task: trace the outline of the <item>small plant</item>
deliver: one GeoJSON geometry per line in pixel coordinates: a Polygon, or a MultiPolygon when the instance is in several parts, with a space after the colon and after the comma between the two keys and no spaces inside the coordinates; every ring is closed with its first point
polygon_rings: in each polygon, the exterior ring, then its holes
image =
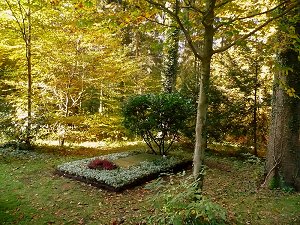
{"type": "Polygon", "coordinates": [[[269,188],[272,189],[280,189],[284,191],[285,192],[289,193],[293,193],[295,191],[294,187],[293,187],[289,185],[285,182],[283,177],[282,174],[278,174],[274,176],[271,180],[269,184],[269,188]]]}
{"type": "Polygon", "coordinates": [[[112,170],[117,168],[117,166],[110,161],[106,159],[100,159],[98,158],[93,160],[88,164],[88,168],[93,169],[98,169],[103,170],[101,169],[108,170],[112,170]]]}
{"type": "MultiPolygon", "coordinates": [[[[185,179],[183,182],[178,185],[172,185],[168,189],[158,193],[152,200],[156,209],[153,215],[148,218],[149,224],[159,224],[163,225],[167,224],[182,225],[204,225],[213,224],[215,225],[228,224],[227,211],[219,205],[206,198],[200,193],[195,181],[191,182],[192,178],[191,176],[189,179],[185,179]]],[[[159,183],[155,189],[159,190],[166,186],[159,183]]]]}
{"type": "Polygon", "coordinates": [[[257,165],[262,163],[261,159],[258,157],[250,153],[241,153],[242,157],[246,158],[245,159],[245,163],[257,164],[257,165]]]}

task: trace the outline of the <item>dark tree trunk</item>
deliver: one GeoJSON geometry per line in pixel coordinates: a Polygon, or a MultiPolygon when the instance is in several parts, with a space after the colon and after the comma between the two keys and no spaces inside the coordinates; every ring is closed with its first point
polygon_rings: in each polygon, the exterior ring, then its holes
{"type": "Polygon", "coordinates": [[[28,31],[25,42],[26,46],[26,50],[27,68],[27,77],[28,81],[27,94],[27,112],[28,110],[27,117],[27,122],[26,135],[26,139],[25,141],[29,148],[31,147],[32,133],[31,129],[32,119],[32,63],[31,44],[31,21],[30,0],[28,0],[29,7],[27,17],[28,15],[28,28],[27,26],[28,31]]]}
{"type": "MultiPolygon", "coordinates": [[[[278,187],[281,179],[283,179],[286,184],[294,187],[300,191],[300,143],[299,139],[300,129],[300,100],[287,95],[286,91],[282,89],[278,83],[280,79],[286,78],[282,75],[277,75],[274,86],[273,93],[272,113],[267,159],[266,167],[267,175],[267,181],[271,186],[278,187]]],[[[296,81],[298,88],[298,96],[300,91],[299,81],[296,81]]],[[[289,75],[289,79],[292,79],[291,75],[289,75]]],[[[295,75],[294,78],[298,78],[295,75]]]]}
{"type": "Polygon", "coordinates": [[[163,84],[164,92],[171,93],[175,91],[176,80],[178,71],[178,61],[179,55],[178,57],[179,41],[179,29],[175,28],[173,28],[169,30],[170,33],[167,42],[167,53],[166,58],[164,64],[165,64],[163,74],[163,84]]]}
{"type": "MultiPolygon", "coordinates": [[[[167,93],[171,93],[175,91],[176,82],[178,71],[179,48],[179,41],[180,29],[175,27],[171,27],[167,30],[166,35],[167,35],[165,45],[166,50],[167,50],[164,62],[164,67],[162,76],[163,82],[163,91],[167,93]]],[[[179,6],[177,1],[174,7],[173,12],[174,10],[174,13],[178,14],[179,10],[179,6]]],[[[175,24],[173,20],[170,16],[169,20],[171,21],[171,25],[175,24]]]]}
{"type": "Polygon", "coordinates": [[[32,138],[31,131],[32,115],[31,117],[32,107],[32,75],[31,55],[31,26],[29,21],[28,30],[28,37],[26,45],[26,49],[27,67],[27,78],[28,82],[27,93],[27,120],[26,139],[26,144],[29,146],[31,146],[31,140],[32,138]]]}
{"type": "MultiPolygon", "coordinates": [[[[291,68],[287,74],[277,73],[275,76],[273,91],[273,97],[271,121],[266,168],[266,181],[265,183],[272,187],[282,187],[286,185],[294,188],[298,191],[300,191],[300,98],[300,65],[298,60],[299,54],[294,48],[295,46],[290,45],[278,54],[278,60],[281,65],[286,68],[291,68]],[[292,97],[295,93],[299,97],[292,97]],[[294,94],[291,88],[295,90],[294,94]]],[[[300,33],[300,20],[294,26],[299,36],[300,33]]]]}
{"type": "Polygon", "coordinates": [[[257,123],[258,123],[257,119],[257,115],[258,107],[257,100],[258,82],[258,63],[256,59],[255,65],[255,69],[254,92],[254,100],[253,117],[253,139],[254,155],[257,156],[258,156],[257,143],[257,123]]]}

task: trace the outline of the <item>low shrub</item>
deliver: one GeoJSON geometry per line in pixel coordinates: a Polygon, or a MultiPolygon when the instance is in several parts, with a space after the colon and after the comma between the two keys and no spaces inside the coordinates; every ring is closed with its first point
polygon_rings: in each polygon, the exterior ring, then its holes
{"type": "Polygon", "coordinates": [[[167,188],[167,191],[165,185],[158,183],[158,185],[162,187],[157,190],[163,189],[163,191],[157,191],[157,195],[151,200],[154,203],[155,209],[154,213],[148,219],[148,223],[151,224],[163,225],[167,224],[178,225],[209,225],[213,224],[215,225],[228,224],[227,214],[226,210],[219,205],[215,203],[208,199],[200,193],[197,187],[196,182],[190,182],[194,179],[191,177],[188,179],[184,179],[184,181],[178,185],[173,185],[167,188]]]}
{"type": "Polygon", "coordinates": [[[159,94],[149,94],[133,96],[126,101],[123,106],[124,126],[133,133],[141,136],[150,149],[156,154],[165,155],[179,136],[182,130],[186,127],[186,123],[191,116],[195,114],[195,109],[190,100],[183,97],[177,93],[161,93],[159,94]]]}
{"type": "Polygon", "coordinates": [[[93,160],[88,164],[88,168],[93,169],[97,169],[112,170],[117,168],[117,166],[113,163],[106,159],[101,159],[97,158],[93,160]]]}

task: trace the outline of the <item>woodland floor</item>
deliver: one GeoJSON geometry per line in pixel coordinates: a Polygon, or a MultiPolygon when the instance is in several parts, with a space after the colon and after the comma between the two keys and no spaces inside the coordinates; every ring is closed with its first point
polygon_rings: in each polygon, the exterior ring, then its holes
{"type": "MultiPolygon", "coordinates": [[[[45,147],[38,149],[36,153],[19,157],[0,154],[0,224],[98,224],[118,224],[118,221],[123,221],[123,224],[141,224],[153,211],[152,203],[148,200],[155,194],[154,190],[148,189],[149,185],[144,185],[119,193],[111,192],[96,188],[86,184],[54,175],[53,172],[56,166],[62,163],[72,160],[138,148],[136,146],[122,146],[124,147],[98,148],[69,148],[59,149],[55,147],[45,147]]],[[[258,183],[262,170],[262,163],[252,163],[233,157],[227,157],[208,154],[206,158],[208,167],[205,179],[204,192],[214,201],[220,204],[228,210],[232,224],[261,224],[266,225],[271,224],[275,225],[286,224],[300,224],[300,194],[276,190],[258,189],[258,183]]],[[[185,177],[173,176],[164,177],[166,187],[185,177]]],[[[187,175],[192,172],[188,169],[187,175]]]]}

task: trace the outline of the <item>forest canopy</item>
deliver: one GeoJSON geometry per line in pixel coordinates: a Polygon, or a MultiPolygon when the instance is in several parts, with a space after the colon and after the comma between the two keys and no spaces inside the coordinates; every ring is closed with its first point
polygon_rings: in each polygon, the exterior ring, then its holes
{"type": "MultiPolygon", "coordinates": [[[[157,93],[164,90],[165,75],[168,67],[168,58],[172,58],[172,39],[176,22],[165,13],[157,10],[144,2],[139,5],[128,2],[84,1],[17,1],[7,0],[1,3],[1,62],[1,130],[2,138],[25,140],[27,136],[26,131],[29,122],[31,127],[30,137],[60,139],[63,134],[63,139],[70,142],[77,141],[123,140],[129,136],[121,125],[120,105],[127,97],[134,94],[157,93]],[[28,89],[28,78],[30,78],[30,91],[28,89]],[[30,77],[27,72],[30,65],[30,77]],[[28,116],[28,106],[31,112],[28,116]]],[[[272,60],[275,49],[272,45],[274,38],[274,25],[270,24],[256,33],[246,41],[242,41],[228,51],[215,56],[212,60],[210,102],[208,109],[208,136],[210,141],[233,141],[239,144],[253,146],[253,136],[255,132],[258,149],[266,149],[267,124],[269,119],[272,73],[275,65],[272,60]]],[[[177,64],[173,69],[176,76],[174,83],[175,90],[197,103],[201,63],[194,55],[182,31],[177,31],[177,64]]],[[[224,27],[225,20],[218,24],[226,36],[216,36],[215,45],[224,45],[253,26],[254,21],[250,19],[224,27]]],[[[197,21],[196,14],[186,15],[185,26],[193,30],[191,38],[197,46],[201,46],[201,27],[193,26],[197,21]]],[[[220,18],[235,18],[227,7],[220,13],[220,18]]],[[[239,15],[247,15],[245,9],[240,9],[239,15]]],[[[265,4],[256,5],[257,10],[265,4]]],[[[262,15],[260,21],[265,19],[266,15],[262,15]]],[[[170,69],[173,64],[169,61],[170,69]]]]}

